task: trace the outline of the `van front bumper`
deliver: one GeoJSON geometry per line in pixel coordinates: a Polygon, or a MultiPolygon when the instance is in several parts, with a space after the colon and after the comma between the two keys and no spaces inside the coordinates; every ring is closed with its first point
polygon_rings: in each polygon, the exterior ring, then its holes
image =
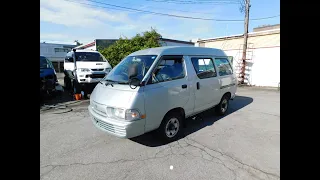
{"type": "Polygon", "coordinates": [[[138,136],[144,134],[145,123],[145,119],[138,120],[134,121],[121,121],[103,116],[97,113],[93,110],[91,105],[88,106],[89,113],[93,122],[93,123],[97,128],[110,134],[121,138],[130,138],[138,136]]]}

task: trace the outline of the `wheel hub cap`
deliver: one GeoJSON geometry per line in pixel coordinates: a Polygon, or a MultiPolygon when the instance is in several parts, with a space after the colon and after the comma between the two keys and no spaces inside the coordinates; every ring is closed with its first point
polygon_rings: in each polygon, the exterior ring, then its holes
{"type": "Polygon", "coordinates": [[[179,122],[177,118],[172,118],[167,122],[165,132],[167,136],[167,137],[171,138],[175,136],[179,130],[179,122]]]}

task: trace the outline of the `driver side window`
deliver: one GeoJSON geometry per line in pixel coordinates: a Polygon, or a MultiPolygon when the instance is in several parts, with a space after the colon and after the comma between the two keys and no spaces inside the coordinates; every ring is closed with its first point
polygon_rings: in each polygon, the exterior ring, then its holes
{"type": "Polygon", "coordinates": [[[168,81],[170,81],[183,78],[185,77],[185,72],[183,64],[183,56],[163,56],[159,64],[155,69],[152,74],[152,84],[157,83],[168,81]]]}

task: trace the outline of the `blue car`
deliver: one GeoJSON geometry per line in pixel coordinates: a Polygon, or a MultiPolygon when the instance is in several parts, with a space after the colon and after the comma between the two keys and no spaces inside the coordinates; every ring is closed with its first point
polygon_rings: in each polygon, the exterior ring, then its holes
{"type": "Polygon", "coordinates": [[[55,88],[57,83],[57,78],[56,73],[52,64],[50,60],[43,56],[40,56],[40,96],[45,95],[51,95],[55,92],[55,88]]]}

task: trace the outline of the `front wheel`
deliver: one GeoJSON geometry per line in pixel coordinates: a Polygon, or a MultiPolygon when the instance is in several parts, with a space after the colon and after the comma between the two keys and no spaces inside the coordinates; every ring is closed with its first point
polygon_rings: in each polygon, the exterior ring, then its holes
{"type": "Polygon", "coordinates": [[[229,105],[229,99],[230,99],[228,95],[224,95],[221,100],[219,104],[215,107],[215,111],[219,114],[217,115],[225,115],[226,111],[227,112],[229,105]]]}
{"type": "Polygon", "coordinates": [[[167,142],[171,142],[175,140],[179,137],[181,133],[182,123],[183,118],[182,117],[179,113],[170,113],[165,116],[158,130],[158,134],[160,135],[161,139],[165,140],[167,142]]]}

